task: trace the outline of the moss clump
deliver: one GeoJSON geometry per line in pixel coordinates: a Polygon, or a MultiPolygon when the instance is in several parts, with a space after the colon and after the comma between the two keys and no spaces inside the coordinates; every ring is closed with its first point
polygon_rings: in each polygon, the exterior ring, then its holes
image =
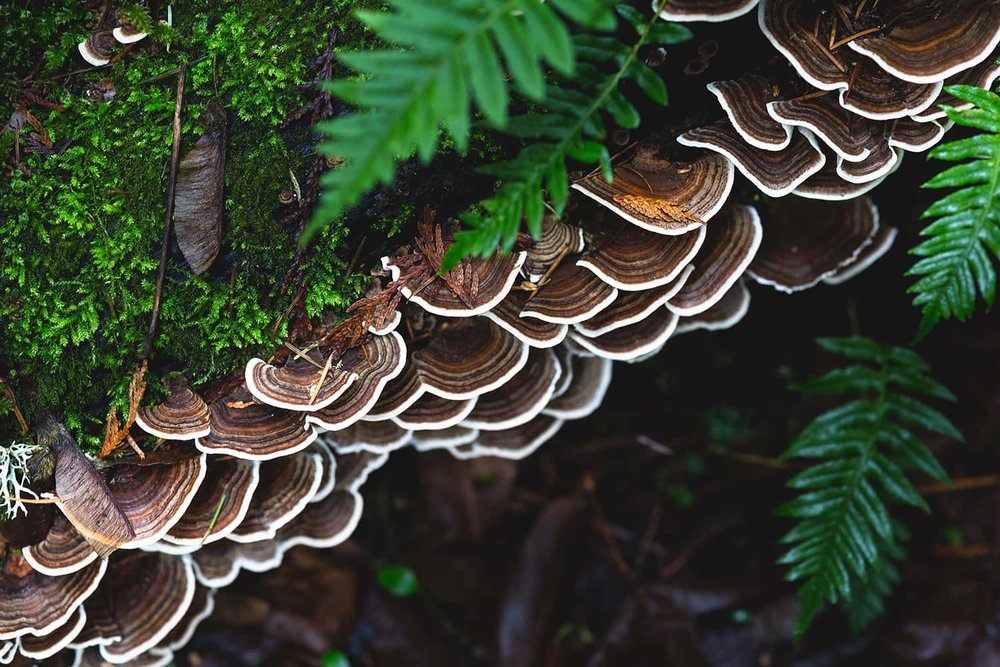
{"type": "MultiPolygon", "coordinates": [[[[276,288],[295,254],[295,233],[276,224],[279,191],[292,188],[292,172],[302,178],[313,158],[311,135],[279,129],[284,117],[304,103],[310,63],[325,47],[329,30],[339,29],[339,44],[360,47],[370,37],[350,13],[360,2],[198,0],[173,4],[173,28],[162,27],[111,67],[66,77],[56,75],[87,66],[76,53],[76,44],[86,36],[87,13],[76,3],[31,2],[26,8],[0,8],[4,44],[0,51],[9,72],[0,82],[7,104],[0,105],[0,117],[7,119],[18,99],[17,84],[45,53],[45,65],[34,77],[34,89],[66,108],[62,112],[28,104],[63,153],[43,155],[21,151],[29,177],[16,170],[0,187],[0,369],[28,416],[40,406],[56,409],[83,443],[95,444],[110,401],[121,402],[149,323],[164,219],[176,77],[170,74],[182,62],[190,66],[185,95],[183,146],[186,151],[200,134],[196,121],[206,100],[218,94],[229,112],[230,134],[226,166],[225,226],[222,255],[205,276],[192,276],[175,246],[168,270],[153,369],[181,371],[198,383],[234,370],[249,356],[272,349],[271,328],[290,303],[291,295],[279,295],[276,288]],[[115,96],[108,102],[90,102],[86,91],[110,81],[115,96]]],[[[306,269],[306,302],[311,315],[349,304],[357,295],[361,277],[345,275],[352,253],[343,226],[332,225],[306,269]]],[[[0,411],[0,435],[13,434],[17,425],[0,411]]]]}

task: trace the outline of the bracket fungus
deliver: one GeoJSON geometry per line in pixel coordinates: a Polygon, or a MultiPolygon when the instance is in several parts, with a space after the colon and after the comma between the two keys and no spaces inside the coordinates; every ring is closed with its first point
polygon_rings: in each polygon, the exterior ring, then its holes
{"type": "Polygon", "coordinates": [[[136,412],[136,424],[150,435],[167,440],[189,440],[206,437],[210,432],[210,413],[207,405],[201,397],[192,390],[184,379],[173,377],[163,380],[169,394],[164,402],[155,406],[142,406],[136,412]]]}
{"type": "Polygon", "coordinates": [[[209,454],[225,454],[250,460],[267,460],[290,455],[309,446],[318,433],[306,423],[305,413],[289,410],[284,410],[257,402],[246,386],[241,385],[228,394],[213,401],[210,406],[211,434],[195,441],[198,449],[209,454]]]}

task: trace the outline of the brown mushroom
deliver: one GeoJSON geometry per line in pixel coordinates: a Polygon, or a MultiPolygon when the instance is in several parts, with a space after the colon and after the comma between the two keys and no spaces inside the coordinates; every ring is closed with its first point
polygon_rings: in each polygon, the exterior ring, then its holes
{"type": "Polygon", "coordinates": [[[614,330],[595,337],[590,337],[576,333],[571,334],[576,342],[594,354],[608,359],[626,361],[635,360],[660,350],[675,329],[679,319],[676,314],[665,308],[659,308],[641,321],[614,330]]]}
{"type": "Polygon", "coordinates": [[[887,144],[876,144],[873,151],[862,161],[854,162],[848,162],[838,155],[836,171],[839,176],[843,179],[856,184],[863,184],[883,177],[895,170],[903,154],[902,150],[890,148],[887,144]]]}
{"type": "Polygon", "coordinates": [[[550,401],[543,411],[544,415],[566,420],[583,418],[592,413],[600,406],[611,380],[612,361],[603,357],[574,355],[571,360],[572,370],[572,380],[566,391],[550,401]]]}
{"type": "Polygon", "coordinates": [[[42,541],[24,548],[21,553],[34,570],[50,576],[63,576],[80,570],[97,559],[98,555],[87,541],[62,513],[57,512],[53,523],[47,535],[42,541]]]}
{"type": "Polygon", "coordinates": [[[870,244],[879,226],[878,210],[868,196],[843,202],[793,201],[773,200],[765,211],[763,240],[747,272],[758,282],[772,286],[781,291],[790,293],[811,287],[855,260],[864,247],[870,244]]]}
{"type": "MultiPolygon", "coordinates": [[[[659,13],[660,18],[667,21],[676,21],[681,22],[700,21],[719,22],[731,20],[752,10],[756,5],[758,0],[668,0],[662,6],[659,13]]],[[[654,10],[658,7],[659,3],[653,2],[654,10]]]]}
{"type": "Polygon", "coordinates": [[[250,501],[250,505],[242,522],[228,535],[228,539],[236,542],[247,543],[273,539],[279,529],[303,511],[319,487],[322,477],[323,459],[317,454],[305,451],[262,464],[260,470],[260,482],[250,501]]]}
{"type": "Polygon", "coordinates": [[[520,314],[524,318],[533,318],[557,324],[571,324],[588,319],[610,305],[617,295],[618,290],[601,280],[596,274],[585,268],[572,263],[562,263],[551,275],[548,283],[540,287],[534,295],[525,304],[520,314]]]}
{"type": "Polygon", "coordinates": [[[169,392],[165,402],[155,406],[138,408],[135,423],[146,432],[156,437],[168,440],[190,440],[207,436],[210,431],[209,408],[200,396],[194,392],[183,378],[174,376],[164,379],[164,385],[169,392]]]}
{"type": "Polygon", "coordinates": [[[425,392],[414,404],[398,415],[391,419],[402,428],[414,431],[429,430],[442,430],[458,424],[470,414],[478,401],[476,397],[466,399],[454,400],[445,398],[425,392]]]}
{"type": "Polygon", "coordinates": [[[639,145],[614,164],[611,184],[599,171],[573,183],[573,187],[634,225],[655,234],[680,235],[696,229],[709,220],[720,210],[728,197],[734,181],[733,164],[723,156],[715,154],[703,154],[690,161],[680,161],[671,158],[669,149],[661,144],[645,143],[639,145]]]}
{"type": "Polygon", "coordinates": [[[746,144],[728,120],[690,130],[677,137],[678,143],[688,146],[703,148],[717,152],[732,160],[738,169],[760,190],[771,197],[781,197],[791,192],[810,176],[822,168],[826,159],[813,136],[807,131],[795,133],[787,148],[777,151],[765,151],[746,144]]]}
{"type": "Polygon", "coordinates": [[[483,430],[502,430],[519,426],[531,420],[546,406],[554,391],[561,371],[554,353],[547,349],[532,349],[526,366],[502,387],[480,396],[474,408],[461,424],[466,427],[483,430]]]}
{"type": "Polygon", "coordinates": [[[650,233],[632,225],[619,223],[605,226],[599,235],[592,235],[586,251],[577,264],[595,273],[604,282],[622,291],[632,291],[647,290],[669,284],[674,281],[691,262],[704,242],[708,225],[703,225],[696,230],[682,236],[670,237],[650,233]]]}
{"type": "Polygon", "coordinates": [[[875,61],[881,68],[900,79],[917,83],[934,83],[977,64],[992,55],[1000,42],[1000,4],[994,0],[916,0],[902,0],[895,9],[896,19],[884,30],[872,35],[864,35],[848,42],[848,48],[875,61]]]}
{"type": "Polygon", "coordinates": [[[411,354],[396,377],[387,382],[379,398],[362,418],[369,421],[387,420],[402,412],[410,406],[425,392],[425,388],[421,381],[416,366],[413,362],[411,354]]]}
{"type": "Polygon", "coordinates": [[[96,67],[100,67],[109,63],[114,54],[116,43],[111,30],[107,31],[100,31],[90,34],[85,41],[78,43],[78,49],[80,54],[87,62],[96,67]]]}
{"type": "Polygon", "coordinates": [[[767,78],[759,74],[747,74],[734,80],[718,81],[708,84],[705,88],[715,95],[734,128],[746,142],[757,148],[770,151],[781,150],[788,147],[793,133],[790,126],[773,118],[768,112],[767,104],[775,100],[774,84],[767,78]]]}
{"type": "Polygon", "coordinates": [[[480,430],[463,426],[453,426],[446,429],[431,431],[417,431],[413,432],[411,443],[417,451],[422,452],[447,448],[451,449],[471,444],[478,438],[480,430]]]}
{"type": "Polygon", "coordinates": [[[54,656],[69,645],[80,633],[86,621],[86,614],[82,605],[76,609],[74,616],[62,626],[43,636],[36,636],[31,634],[23,635],[19,640],[20,653],[25,657],[34,660],[45,660],[54,656]]]}
{"type": "Polygon", "coordinates": [[[871,152],[870,146],[883,140],[884,124],[866,119],[846,111],[840,106],[835,96],[829,93],[819,96],[805,96],[788,100],[773,101],[767,105],[767,111],[772,118],[781,123],[791,126],[807,128],[830,148],[845,160],[855,162],[865,159],[871,152]]]}
{"type": "MultiPolygon", "coordinates": [[[[965,84],[974,86],[988,90],[992,90],[994,84],[1000,77],[1000,64],[991,59],[986,59],[981,63],[954,75],[945,80],[945,85],[965,84]]],[[[941,105],[950,106],[958,110],[963,110],[971,108],[972,104],[959,99],[945,91],[942,91],[924,111],[913,115],[913,119],[919,122],[925,122],[946,119],[946,114],[941,105]]]]}
{"type": "Polygon", "coordinates": [[[256,402],[245,385],[241,385],[228,394],[217,399],[210,404],[211,432],[209,436],[195,440],[199,450],[213,454],[226,454],[250,460],[267,460],[290,455],[309,446],[318,433],[306,423],[305,413],[281,409],[256,402]]]}
{"type": "Polygon", "coordinates": [[[0,640],[8,640],[30,634],[43,637],[71,621],[78,608],[97,588],[105,574],[108,564],[107,560],[100,559],[75,572],[62,576],[54,577],[36,572],[18,552],[12,551],[7,554],[0,570],[0,597],[4,602],[0,607],[0,640]]]}
{"type": "Polygon", "coordinates": [[[747,206],[737,206],[729,209],[724,216],[710,225],[705,245],[694,261],[695,269],[677,295],[667,302],[667,307],[679,315],[687,317],[703,312],[720,300],[734,283],[740,278],[753,259],[760,245],[763,233],[759,216],[755,208],[747,206]]]}
{"type": "MultiPolygon", "coordinates": [[[[888,145],[893,148],[897,148],[910,152],[925,152],[941,141],[946,131],[946,126],[936,121],[919,122],[909,118],[904,118],[892,123],[888,139],[888,145]]],[[[952,121],[945,121],[950,127],[952,121]]]]}
{"type": "Polygon", "coordinates": [[[223,540],[206,546],[191,554],[195,575],[198,583],[211,588],[222,588],[232,583],[243,569],[254,572],[264,572],[277,568],[282,562],[283,554],[279,540],[270,539],[246,544],[223,540]]]}
{"type": "Polygon", "coordinates": [[[248,511],[252,497],[260,481],[260,462],[218,457],[211,457],[206,477],[190,505],[178,522],[173,525],[164,537],[164,541],[180,546],[197,547],[226,537],[242,522],[248,511]]]}
{"type": "Polygon", "coordinates": [[[554,263],[558,261],[566,254],[575,254],[581,252],[584,247],[584,238],[582,228],[562,221],[551,216],[547,216],[543,219],[541,235],[530,247],[526,252],[526,259],[522,268],[530,280],[537,283],[554,263]]]}
{"type": "Polygon", "coordinates": [[[286,410],[312,412],[327,406],[346,392],[359,377],[355,371],[341,368],[343,360],[335,360],[331,357],[326,358],[315,350],[304,357],[293,357],[281,367],[276,367],[258,358],[251,359],[245,366],[245,383],[251,394],[261,403],[286,410]]]}
{"type": "Polygon", "coordinates": [[[568,331],[568,325],[550,322],[536,318],[524,318],[519,316],[533,293],[527,290],[515,289],[492,310],[483,315],[488,318],[529,346],[537,348],[546,348],[555,347],[565,339],[568,331]]]}
{"type": "Polygon", "coordinates": [[[482,456],[492,456],[509,459],[521,459],[529,455],[554,436],[564,423],[562,419],[541,415],[520,426],[503,430],[481,432],[479,438],[471,445],[450,450],[456,458],[474,458],[482,456]]]}
{"type": "Polygon", "coordinates": [[[641,321],[659,309],[681,289],[695,267],[689,265],[670,283],[652,289],[632,292],[620,292],[613,304],[588,320],[573,325],[575,330],[586,336],[596,337],[641,321]]]}
{"type": "Polygon", "coordinates": [[[739,322],[747,313],[750,303],[750,292],[747,288],[744,279],[739,279],[716,304],[696,316],[681,318],[674,332],[674,336],[691,331],[700,330],[721,330],[730,328],[739,322]]]}
{"type": "Polygon", "coordinates": [[[400,427],[394,422],[390,420],[381,421],[361,421],[344,430],[325,433],[320,436],[321,441],[336,452],[338,456],[360,452],[366,452],[376,454],[386,453],[401,448],[409,442],[412,431],[400,427]]]}
{"type": "Polygon", "coordinates": [[[100,644],[99,649],[102,657],[109,662],[120,664],[137,658],[155,646],[168,635],[186,614],[194,597],[196,582],[190,559],[157,553],[146,553],[113,560],[109,568],[108,581],[113,582],[106,590],[111,608],[121,633],[118,641],[100,644]]]}
{"type": "Polygon", "coordinates": [[[854,260],[823,279],[826,284],[837,285],[846,281],[861,273],[891,249],[898,232],[896,228],[884,226],[879,227],[871,243],[864,247],[854,260]]]}

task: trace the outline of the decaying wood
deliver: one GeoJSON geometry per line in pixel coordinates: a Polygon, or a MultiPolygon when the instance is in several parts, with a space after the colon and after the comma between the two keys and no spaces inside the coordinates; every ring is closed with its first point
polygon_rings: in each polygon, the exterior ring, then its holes
{"type": "Polygon", "coordinates": [[[38,444],[50,447],[56,454],[55,491],[60,501],[60,507],[66,517],[101,557],[107,557],[117,548],[135,537],[135,532],[129,520],[112,495],[110,489],[93,464],[85,457],[72,437],[64,427],[52,418],[46,418],[37,429],[38,444]]]}
{"type": "Polygon", "coordinates": [[[199,121],[206,130],[192,149],[180,163],[177,178],[173,217],[178,244],[193,273],[200,274],[207,270],[218,255],[221,242],[224,197],[223,193],[226,144],[226,114],[217,98],[213,98],[206,106],[199,121]]]}

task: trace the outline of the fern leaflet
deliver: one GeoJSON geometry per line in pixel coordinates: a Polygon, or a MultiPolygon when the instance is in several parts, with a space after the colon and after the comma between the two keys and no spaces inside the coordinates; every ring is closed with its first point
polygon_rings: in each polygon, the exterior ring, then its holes
{"type": "Polygon", "coordinates": [[[899,577],[892,562],[901,558],[905,531],[889,516],[888,502],[929,509],[903,471],[912,468],[942,482],[949,479],[933,455],[910,429],[930,431],[961,439],[961,435],[944,415],[911,395],[916,394],[954,401],[954,394],[927,375],[928,365],[915,353],[907,349],[884,346],[862,337],[817,340],[824,349],[859,363],[827,373],[799,387],[805,393],[860,396],[824,413],[808,424],[782,457],[822,460],[791,479],[788,485],[802,493],[779,509],[779,513],[799,520],[782,541],[792,546],[778,562],[791,566],[786,579],[802,582],[799,592],[803,605],[795,636],[801,637],[815,615],[829,602],[851,605],[859,622],[870,621],[882,612],[882,600],[899,577]]]}
{"type": "Polygon", "coordinates": [[[396,48],[341,53],[337,57],[361,76],[326,84],[336,96],[356,106],[357,111],[321,123],[317,129],[328,137],[319,150],[343,158],[345,164],[324,174],[321,181],[325,192],[303,240],[343,213],[376,184],[392,182],[397,162],[416,153],[427,162],[437,150],[441,126],[452,136],[459,150],[465,150],[469,134],[472,99],[489,123],[502,128],[507,122],[509,94],[504,65],[518,88],[527,98],[539,100],[545,92],[543,61],[565,76],[575,72],[575,59],[570,32],[555,10],[583,25],[597,29],[614,28],[614,19],[606,0],[440,0],[389,0],[390,12],[359,11],[359,17],[383,40],[396,48]]]}
{"type": "Polygon", "coordinates": [[[520,137],[546,140],[526,146],[513,160],[483,167],[479,170],[495,176],[502,182],[494,196],[480,203],[479,210],[468,212],[461,217],[469,229],[457,233],[453,244],[445,256],[442,269],[447,271],[468,255],[489,256],[499,247],[505,251],[513,246],[523,219],[533,236],[539,236],[546,204],[542,189],[547,190],[553,213],[560,216],[568,198],[567,157],[586,163],[599,163],[606,177],[611,180],[610,155],[602,142],[606,136],[603,114],[608,114],[621,128],[636,128],[640,121],[639,113],[618,88],[624,80],[630,79],[656,103],[667,104],[666,86],[653,69],[638,59],[639,49],[646,44],[675,44],[691,38],[690,30],[682,26],[658,22],[660,0],[651,18],[629,6],[620,4],[616,9],[619,15],[631,24],[638,36],[630,47],[612,38],[580,33],[574,40],[576,58],[579,63],[573,82],[575,87],[549,85],[542,106],[546,112],[512,118],[505,132],[520,137]],[[606,74],[602,69],[612,68],[612,74],[606,74]]]}
{"type": "Polygon", "coordinates": [[[920,277],[908,290],[916,294],[913,304],[922,308],[922,317],[918,337],[924,337],[940,319],[955,318],[964,322],[975,309],[977,289],[989,307],[995,302],[996,276],[993,260],[1000,257],[1000,96],[973,86],[955,85],[947,87],[947,91],[964,101],[974,104],[976,108],[961,112],[949,107],[945,108],[949,118],[957,124],[982,130],[981,134],[942,145],[930,152],[931,157],[949,161],[972,160],[947,169],[923,185],[928,188],[961,188],[937,201],[924,212],[923,217],[939,218],[920,232],[926,239],[910,251],[921,258],[906,274],[920,277]]]}

